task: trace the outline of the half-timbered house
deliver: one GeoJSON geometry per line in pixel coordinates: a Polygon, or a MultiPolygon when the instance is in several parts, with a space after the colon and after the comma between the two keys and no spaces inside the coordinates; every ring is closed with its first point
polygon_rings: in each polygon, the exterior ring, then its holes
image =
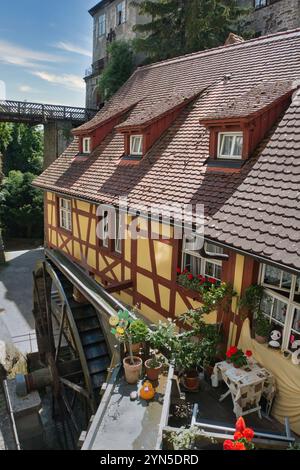
{"type": "MultiPolygon", "coordinates": [[[[74,141],[59,159],[34,181],[45,192],[45,234],[47,253],[58,260],[67,259],[75,266],[80,267],[124,305],[134,306],[152,322],[177,317],[189,309],[201,305],[201,299],[197,293],[177,285],[177,270],[187,268],[194,276],[206,275],[232,284],[239,297],[232,299],[231,311],[224,316],[221,310],[210,314],[206,320],[214,324],[222,320],[228,345],[238,343],[253,350],[260,362],[274,373],[280,389],[274,413],[279,420],[289,415],[293,428],[300,433],[300,368],[282,353],[255,342],[250,336],[249,319],[242,317],[237,300],[249,285],[260,283],[264,288],[263,313],[283,334],[282,351],[290,351],[293,342],[300,339],[300,219],[299,202],[300,180],[300,115],[297,91],[300,74],[300,30],[295,30],[196,53],[139,68],[97,115],[89,122],[74,130],[74,141]],[[149,205],[157,207],[174,203],[179,205],[203,203],[205,211],[204,249],[197,251],[189,250],[184,240],[175,239],[172,225],[170,238],[162,236],[170,229],[159,216],[150,222],[146,216],[149,205]],[[98,204],[119,207],[119,198],[126,198],[130,208],[125,217],[126,228],[134,217],[141,235],[137,239],[116,237],[110,238],[103,227],[104,237],[97,237],[98,204]],[[145,236],[148,225],[156,237],[145,236]],[[220,254],[228,255],[223,261],[220,254]]],[[[116,228],[121,217],[117,211],[116,228]]]]}

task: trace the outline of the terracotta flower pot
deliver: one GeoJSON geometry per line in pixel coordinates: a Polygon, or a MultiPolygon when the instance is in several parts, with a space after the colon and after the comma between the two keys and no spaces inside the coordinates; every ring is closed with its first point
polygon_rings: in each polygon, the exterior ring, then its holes
{"type": "Polygon", "coordinates": [[[142,365],[143,363],[141,358],[134,356],[133,357],[133,365],[131,362],[131,358],[130,356],[123,359],[123,365],[125,373],[125,378],[128,384],[135,384],[138,382],[141,375],[142,369],[142,365]]]}
{"type": "Polygon", "coordinates": [[[184,385],[186,388],[187,389],[191,391],[194,391],[199,389],[199,379],[197,371],[187,371],[184,378],[184,385]]]}
{"type": "Polygon", "coordinates": [[[141,349],[142,349],[142,344],[140,341],[139,343],[135,343],[131,345],[133,354],[139,354],[141,349]]]}
{"type": "Polygon", "coordinates": [[[268,339],[267,337],[261,336],[255,333],[255,339],[259,344],[263,344],[267,343],[268,339]]]}
{"type": "Polygon", "coordinates": [[[162,370],[162,364],[159,365],[161,366],[154,368],[149,366],[149,364],[151,361],[151,359],[149,359],[145,362],[145,366],[146,374],[149,380],[154,381],[158,381],[159,376],[162,370]]]}

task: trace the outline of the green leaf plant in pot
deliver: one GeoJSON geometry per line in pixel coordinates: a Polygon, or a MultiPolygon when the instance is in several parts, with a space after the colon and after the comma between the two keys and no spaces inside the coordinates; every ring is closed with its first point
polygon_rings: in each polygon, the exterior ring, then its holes
{"type": "Polygon", "coordinates": [[[134,320],[133,320],[128,311],[124,310],[119,310],[117,315],[111,317],[109,322],[112,327],[111,332],[120,343],[125,344],[129,346],[129,356],[123,359],[123,365],[125,373],[125,378],[128,384],[135,384],[138,382],[141,375],[143,362],[141,358],[134,355],[132,349],[132,335],[130,329],[130,327],[134,320]]]}
{"type": "Polygon", "coordinates": [[[157,382],[162,371],[163,366],[164,362],[162,358],[157,355],[156,351],[152,351],[152,354],[150,358],[146,361],[145,362],[145,368],[147,377],[150,381],[157,382]]]}
{"type": "Polygon", "coordinates": [[[131,338],[132,344],[131,343],[132,351],[134,354],[138,354],[143,348],[143,347],[148,335],[148,328],[144,321],[140,319],[139,319],[132,321],[132,322],[129,327],[129,330],[131,338]]]}
{"type": "Polygon", "coordinates": [[[262,344],[267,343],[271,329],[271,325],[269,319],[266,317],[260,312],[259,311],[256,315],[254,322],[255,339],[258,343],[262,344]]]}
{"type": "Polygon", "coordinates": [[[201,363],[201,344],[185,337],[180,337],[177,341],[177,345],[173,353],[173,360],[174,360],[176,369],[183,375],[183,383],[186,389],[190,391],[198,391],[200,382],[197,368],[201,363]]]}

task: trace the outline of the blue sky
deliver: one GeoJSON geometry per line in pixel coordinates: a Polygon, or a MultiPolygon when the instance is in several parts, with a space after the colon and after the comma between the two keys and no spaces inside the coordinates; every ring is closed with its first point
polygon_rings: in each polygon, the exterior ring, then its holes
{"type": "Polygon", "coordinates": [[[7,1],[1,0],[0,38],[0,81],[4,81],[6,92],[6,99],[24,100],[38,102],[79,106],[84,106],[85,98],[85,84],[82,78],[92,61],[92,18],[87,11],[99,1],[95,0],[15,0],[7,1]]]}

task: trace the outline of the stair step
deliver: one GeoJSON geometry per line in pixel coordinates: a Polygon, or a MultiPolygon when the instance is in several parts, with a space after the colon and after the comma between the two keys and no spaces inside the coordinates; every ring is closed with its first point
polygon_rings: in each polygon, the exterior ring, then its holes
{"type": "Polygon", "coordinates": [[[97,317],[89,317],[91,318],[87,318],[79,320],[76,322],[79,333],[81,333],[94,330],[96,329],[100,329],[99,321],[97,317]]]}
{"type": "Polygon", "coordinates": [[[83,346],[85,346],[105,341],[105,339],[100,329],[96,329],[98,330],[88,331],[84,332],[80,334],[83,346]]]}
{"type": "MultiPolygon", "coordinates": [[[[94,309],[88,307],[84,307],[80,309],[78,308],[72,309],[73,314],[76,321],[85,320],[88,318],[96,318],[98,319],[97,315],[94,309]]],[[[99,324],[99,319],[98,321],[98,326],[99,324]]]]}
{"type": "Polygon", "coordinates": [[[94,375],[102,372],[106,372],[110,364],[110,360],[108,356],[102,356],[104,357],[94,359],[87,361],[88,367],[90,374],[94,375]]]}
{"type": "Polygon", "coordinates": [[[100,389],[103,383],[105,383],[107,376],[107,372],[103,372],[96,375],[92,375],[91,377],[92,383],[94,390],[96,389],[100,389]]]}
{"type": "Polygon", "coordinates": [[[105,341],[101,341],[103,342],[97,342],[97,343],[86,346],[84,348],[85,355],[88,360],[103,356],[108,354],[107,346],[105,341]]]}

